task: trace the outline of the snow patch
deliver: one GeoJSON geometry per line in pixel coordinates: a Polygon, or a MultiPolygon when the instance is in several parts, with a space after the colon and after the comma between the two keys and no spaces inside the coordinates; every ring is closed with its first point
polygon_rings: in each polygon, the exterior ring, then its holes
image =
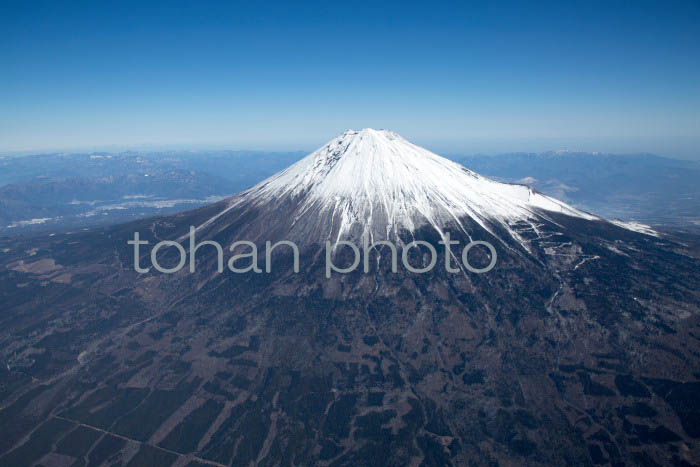
{"type": "Polygon", "coordinates": [[[6,226],[6,228],[10,228],[23,227],[31,225],[43,224],[53,219],[54,218],[35,218],[33,219],[13,222],[13,223],[6,226]]]}
{"type": "Polygon", "coordinates": [[[608,222],[614,223],[613,224],[626,229],[640,233],[653,236],[655,237],[659,237],[659,233],[652,228],[651,226],[634,221],[625,222],[619,219],[613,219],[608,222]]]}

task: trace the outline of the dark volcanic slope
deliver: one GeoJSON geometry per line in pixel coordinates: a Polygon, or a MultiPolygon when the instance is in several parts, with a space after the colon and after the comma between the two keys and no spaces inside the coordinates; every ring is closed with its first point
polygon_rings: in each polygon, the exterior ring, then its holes
{"type": "MultiPolygon", "coordinates": [[[[0,430],[0,465],[168,465],[490,465],[697,464],[700,458],[700,344],[698,260],[685,255],[680,245],[599,222],[554,215],[557,224],[541,225],[536,236],[529,225],[515,226],[529,242],[532,252],[493,240],[498,252],[498,267],[486,274],[449,274],[439,267],[431,274],[390,273],[387,252],[369,274],[336,275],[326,281],[321,257],[308,254],[321,246],[308,245],[299,275],[289,271],[289,257],[276,256],[272,274],[215,274],[214,257],[203,250],[196,274],[134,274],[132,251],[125,242],[138,230],[147,239],[177,238],[221,208],[216,206],[112,229],[2,244],[0,339],[2,351],[0,430]]],[[[222,243],[236,238],[237,225],[216,233],[222,243]]],[[[465,220],[475,238],[490,240],[489,234],[465,220]]],[[[439,238],[428,228],[414,234],[436,244],[439,238]]],[[[454,229],[453,238],[466,242],[454,229]]]]}

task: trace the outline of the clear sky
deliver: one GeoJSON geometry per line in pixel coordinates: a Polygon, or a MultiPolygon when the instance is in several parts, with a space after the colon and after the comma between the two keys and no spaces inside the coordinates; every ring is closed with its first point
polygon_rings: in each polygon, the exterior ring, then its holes
{"type": "Polygon", "coordinates": [[[390,128],[431,149],[448,153],[489,153],[559,149],[620,152],[646,151],[674,157],[700,159],[700,1],[419,2],[243,2],[17,1],[0,2],[0,151],[122,146],[145,144],[275,149],[312,149],[347,128],[390,128]]]}

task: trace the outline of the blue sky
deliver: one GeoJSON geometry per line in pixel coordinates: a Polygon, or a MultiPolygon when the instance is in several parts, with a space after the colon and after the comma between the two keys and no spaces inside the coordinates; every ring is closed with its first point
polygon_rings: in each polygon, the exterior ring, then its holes
{"type": "Polygon", "coordinates": [[[5,1],[0,4],[0,151],[124,147],[144,144],[272,149],[312,149],[347,128],[390,128],[431,149],[446,153],[490,153],[560,149],[619,152],[652,152],[674,157],[700,159],[700,1],[679,2],[351,2],[78,2],[5,1]]]}

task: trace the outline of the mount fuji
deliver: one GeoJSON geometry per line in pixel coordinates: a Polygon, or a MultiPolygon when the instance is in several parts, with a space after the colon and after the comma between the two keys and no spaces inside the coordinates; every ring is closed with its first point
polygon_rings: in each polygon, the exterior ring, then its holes
{"type": "MultiPolygon", "coordinates": [[[[347,131],[291,167],[235,196],[192,211],[77,233],[0,241],[0,395],[0,466],[45,465],[198,466],[202,465],[433,466],[458,465],[699,465],[700,449],[700,261],[689,248],[642,226],[610,222],[519,185],[498,183],[414,145],[389,130],[347,131]],[[423,274],[392,270],[387,249],[375,248],[369,270],[324,276],[322,245],[347,240],[391,241],[401,245],[417,239],[437,246],[449,234],[454,241],[488,240],[496,250],[499,262],[488,273],[472,274],[437,268],[423,274]],[[237,242],[295,241],[301,251],[300,272],[292,271],[289,250],[275,250],[271,272],[217,273],[218,249],[206,244],[196,251],[196,271],[136,273],[134,250],[128,243],[137,231],[152,246],[164,240],[188,247],[192,226],[198,242],[214,241],[225,247],[237,242]]],[[[172,243],[157,255],[164,267],[179,263],[178,250],[172,243]]],[[[415,267],[429,259],[413,248],[410,261],[415,267]]],[[[336,249],[337,265],[348,259],[347,248],[336,249]]],[[[142,247],[140,265],[147,268],[152,256],[142,247]]],[[[490,261],[485,251],[474,249],[474,261],[490,261]]],[[[441,265],[447,253],[436,247],[441,265]]]]}
{"type": "MultiPolygon", "coordinates": [[[[264,233],[276,237],[282,232],[290,239],[300,243],[321,242],[330,239],[400,240],[406,233],[412,234],[421,227],[430,226],[442,236],[446,227],[455,227],[469,237],[470,225],[477,225],[492,236],[505,235],[505,241],[514,241],[527,248],[527,242],[520,233],[523,223],[536,232],[540,223],[556,223],[553,218],[558,215],[598,222],[607,221],[542,194],[525,185],[501,183],[491,180],[411,143],[392,131],[368,129],[346,131],[292,166],[219,205],[223,209],[197,227],[197,231],[219,232],[241,219],[246,219],[245,233],[256,238],[264,233]]],[[[656,234],[646,226],[616,222],[618,226],[651,234],[656,234]]]]}

